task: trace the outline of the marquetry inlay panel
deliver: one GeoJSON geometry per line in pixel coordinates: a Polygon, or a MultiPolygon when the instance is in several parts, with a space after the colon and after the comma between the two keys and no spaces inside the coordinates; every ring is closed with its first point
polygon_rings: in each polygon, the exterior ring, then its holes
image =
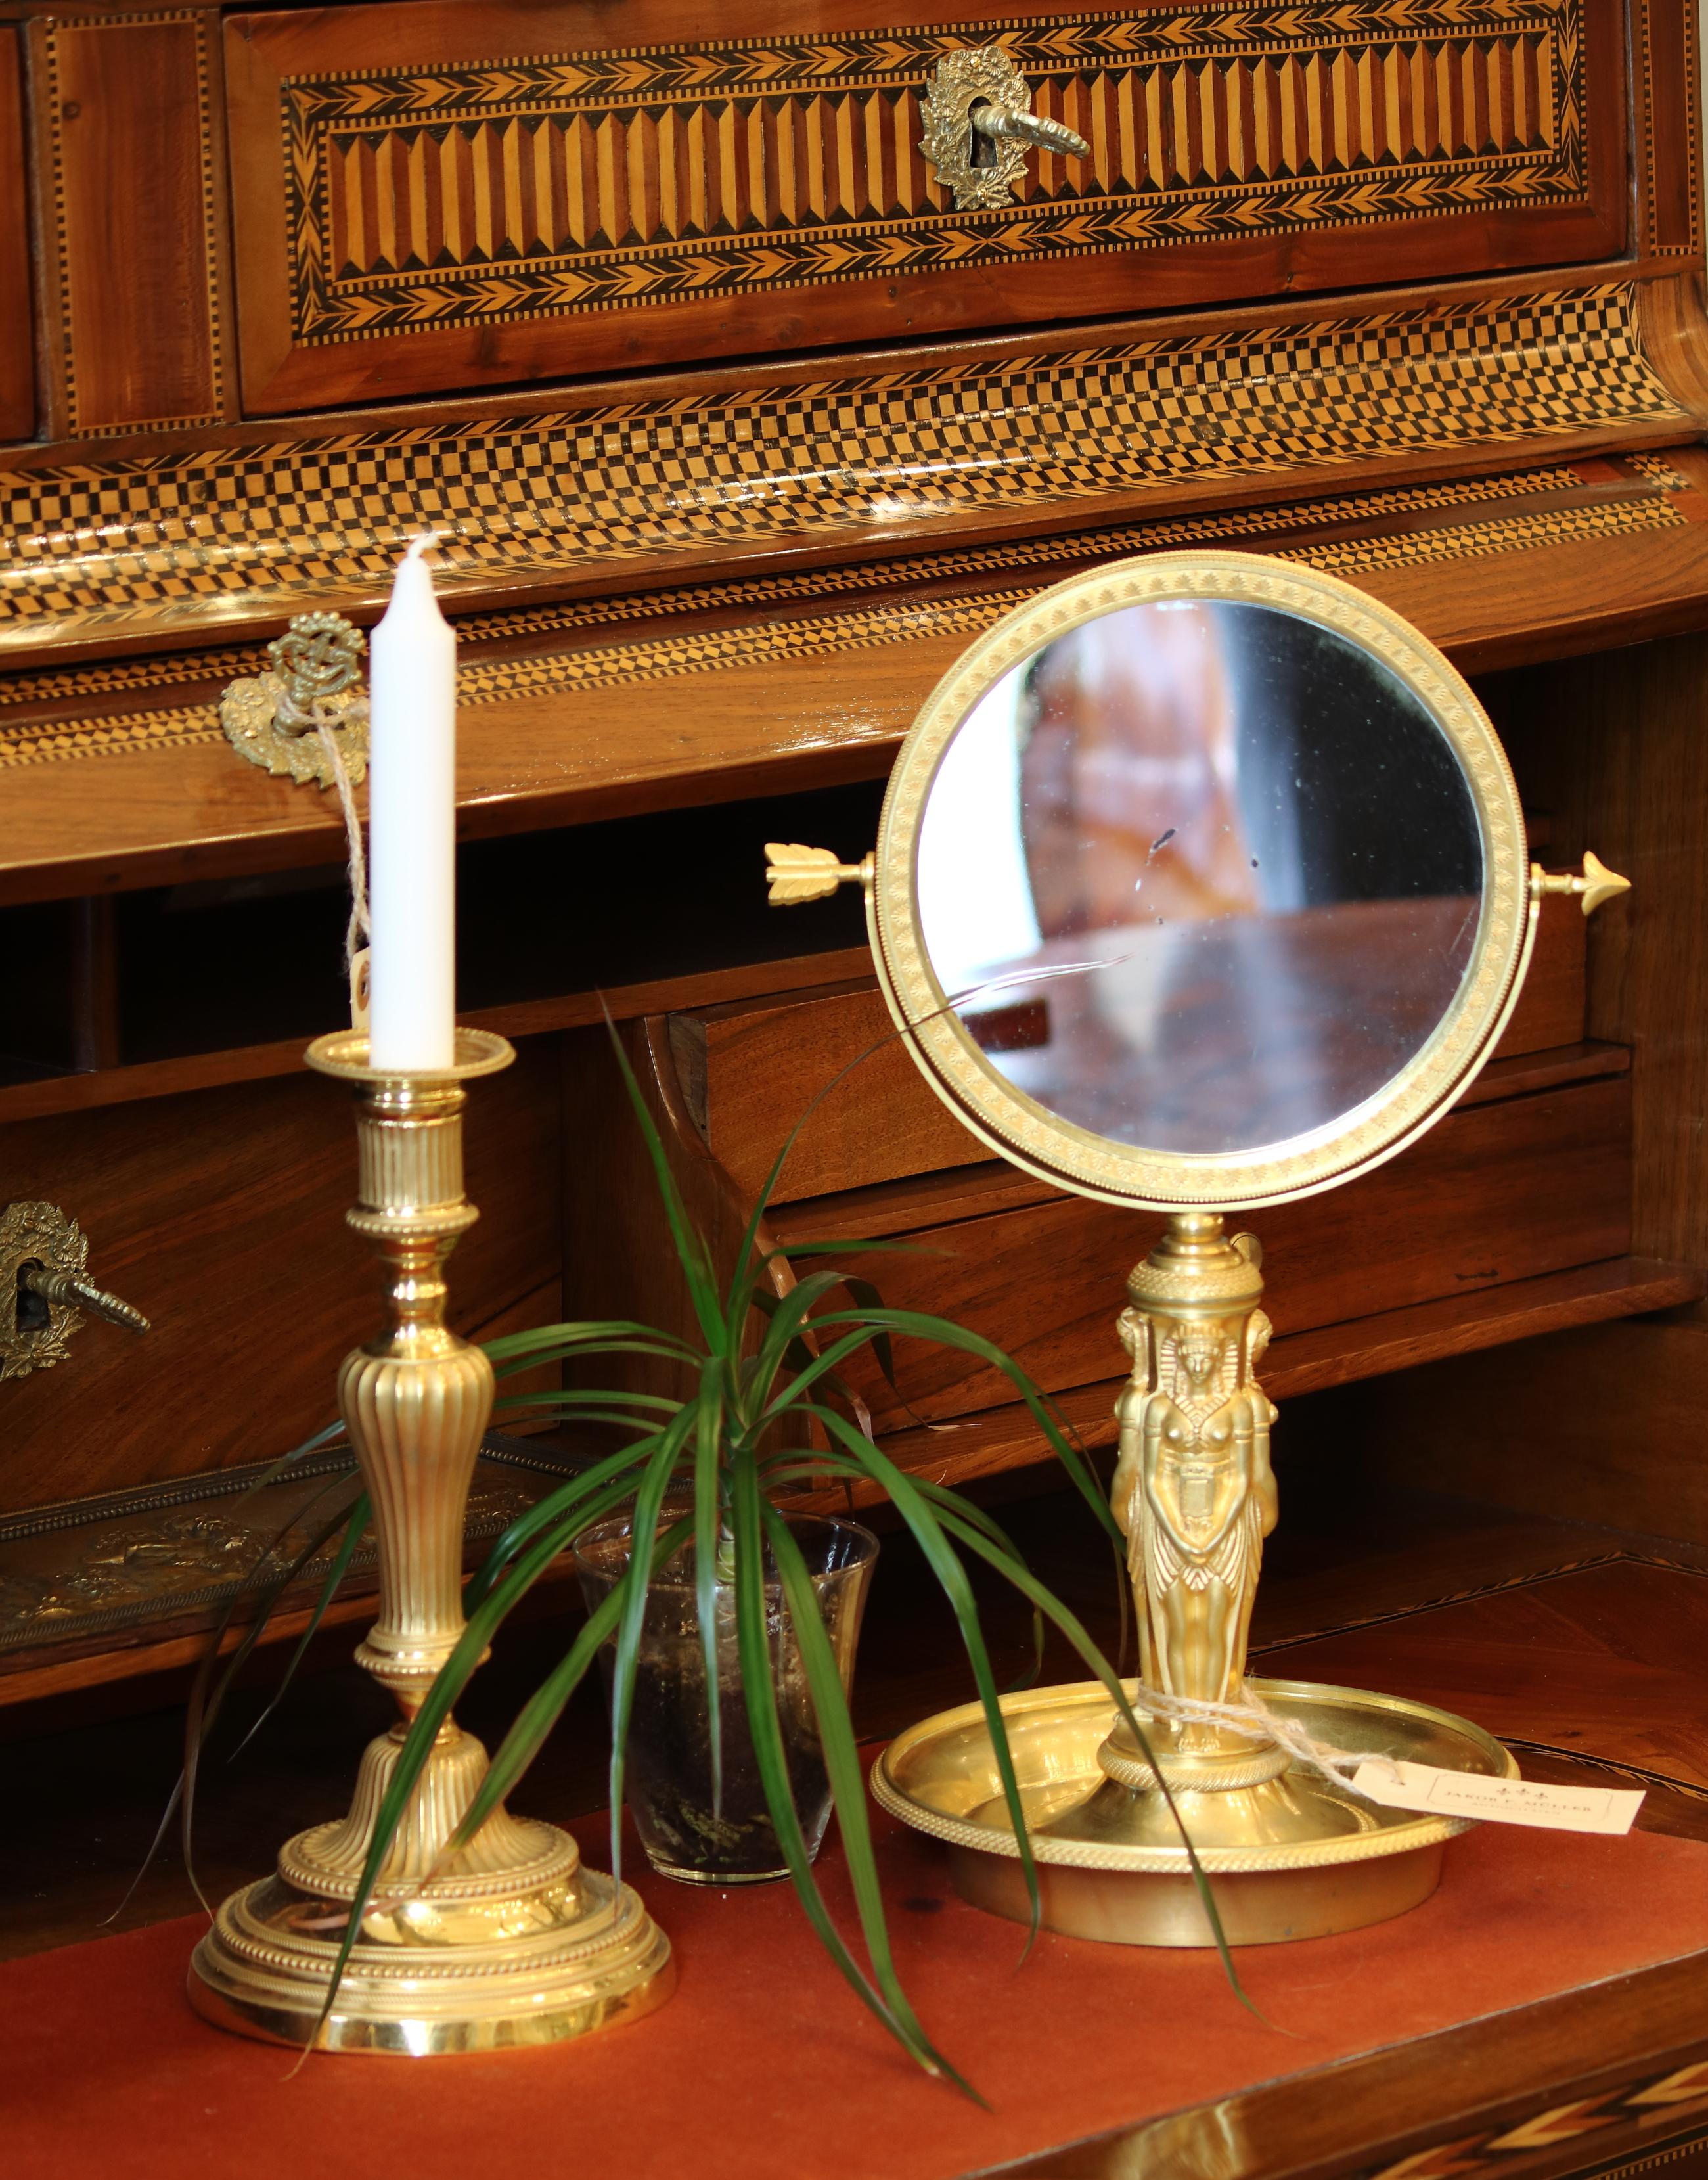
{"type": "MultiPolygon", "coordinates": [[[[457,695],[462,709],[744,668],[773,666],[953,636],[970,641],[1072,564],[1196,543],[1236,543],[1348,576],[1681,527],[1687,520],[1656,482],[1634,496],[1514,512],[1526,497],[1582,489],[1573,471],[1561,468],[1401,492],[1376,493],[1100,531],[789,578],[769,578],[468,617],[457,695]],[[950,597],[882,597],[884,587],[1009,569],[1022,579],[950,597]],[[583,645],[516,658],[482,658],[477,644],[556,630],[583,645]],[[1357,520],[1407,523],[1385,534],[1282,542],[1266,533],[1331,528],[1357,520]],[[671,627],[671,616],[742,611],[735,625],[671,627]],[[649,625],[624,640],[585,642],[585,633],[645,616],[649,625]],[[763,616],[787,599],[818,597],[821,611],[772,619],[763,616]],[[1469,520],[1430,520],[1437,509],[1464,509],[1469,520]]],[[[155,659],[21,674],[0,688],[0,768],[222,740],[213,702],[167,703],[102,715],[6,716],[10,704],[107,698],[184,671],[184,662],[155,659]]],[[[196,670],[221,677],[258,671],[266,662],[259,646],[207,653],[196,670]]]]}
{"type": "Polygon", "coordinates": [[[1123,17],[1085,14],[531,57],[481,66],[406,66],[287,77],[279,87],[294,333],[305,345],[466,324],[1118,250],[1581,201],[1586,196],[1583,0],[1306,0],[1239,6],[1207,1],[1123,17]],[[999,212],[957,212],[920,153],[923,90],[943,52],[982,42],[1001,42],[1033,86],[1034,110],[1064,121],[1092,145],[1090,160],[1030,157],[1015,205],[999,212]]]}
{"type": "Polygon", "coordinates": [[[440,587],[447,596],[624,573],[651,565],[703,566],[756,546],[827,548],[1028,508],[1086,508],[1280,474],[1331,482],[1348,465],[1656,427],[1684,430],[1689,420],[1644,358],[1634,290],[1609,286],[1094,350],[469,422],[462,427],[354,432],[0,475],[0,653],[66,641],[91,632],[228,623],[240,605],[266,612],[361,603],[384,593],[401,541],[431,524],[446,542],[440,587]]]}

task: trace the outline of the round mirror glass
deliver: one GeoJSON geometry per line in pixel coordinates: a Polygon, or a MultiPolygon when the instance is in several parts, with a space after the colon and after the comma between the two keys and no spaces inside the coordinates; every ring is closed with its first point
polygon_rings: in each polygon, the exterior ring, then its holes
{"type": "MultiPolygon", "coordinates": [[[[1186,1160],[1267,1161],[1349,1135],[1418,1074],[1476,988],[1486,1001],[1491,938],[1511,941],[1519,921],[1493,882],[1489,779],[1512,793],[1497,746],[1464,684],[1414,630],[1410,647],[1388,640],[1390,617],[1332,581],[1289,569],[1277,585],[1253,586],[1249,570],[1277,564],[1239,557],[1243,577],[1181,588],[1134,563],[1129,598],[1082,613],[997,669],[993,659],[947,712],[937,692],[928,769],[912,800],[910,922],[925,987],[908,994],[910,1021],[940,1008],[987,1080],[1032,1114],[1109,1145],[1186,1160]]],[[[973,1101],[1001,1126],[1001,1098],[973,1101]]],[[[1513,805],[1495,832],[1516,829],[1513,805]]]]}

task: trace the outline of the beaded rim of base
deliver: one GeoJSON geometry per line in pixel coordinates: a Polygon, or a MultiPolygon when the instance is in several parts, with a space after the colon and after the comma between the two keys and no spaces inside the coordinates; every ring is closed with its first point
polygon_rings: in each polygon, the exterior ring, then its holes
{"type": "MultiPolygon", "coordinates": [[[[1197,1863],[1210,1874],[1236,1874],[1319,1868],[1406,1853],[1454,1838],[1474,1827],[1473,1819],[1421,1814],[1376,1830],[1334,1836],[1322,1841],[1198,1850],[1197,1863]]],[[[1018,1858],[1019,1845],[1013,1831],[946,1814],[916,1799],[895,1781],[893,1764],[925,1740],[984,1726],[983,1705],[975,1701],[929,1717],[897,1736],[880,1754],[870,1772],[870,1787],[881,1808],[911,1827],[960,1849],[1018,1858]]],[[[1519,1767],[1502,1745],[1469,1721],[1421,1703],[1321,1684],[1258,1680],[1251,1684],[1268,1704],[1283,1709],[1289,1700],[1364,1702],[1383,1712],[1447,1726],[1487,1755],[1491,1776],[1517,1777],[1519,1767]]],[[[1190,1863],[1185,1847],[1158,1849],[1074,1840],[1033,1829],[1029,1835],[1035,1862],[1145,1875],[1190,1876],[1190,1863]]],[[[1089,1706],[1110,1701],[1100,1683],[1090,1682],[1039,1690],[1002,1701],[1004,1714],[1012,1716],[1052,1700],[1066,1706],[1077,1697],[1089,1706]]]]}
{"type": "Polygon", "coordinates": [[[302,2048],[313,2031],[315,2049],[415,2058],[565,2041],[645,2016],[667,2000],[675,1987],[676,1968],[670,1945],[635,1893],[600,1873],[588,1874],[598,1905],[592,1913],[524,1941],[505,1940],[484,1960],[476,1948],[372,1946],[360,1948],[343,1979],[338,2003],[324,2024],[318,2015],[337,1946],[305,1933],[280,1933],[253,1912],[250,1902],[279,1880],[265,1880],[228,1899],[196,1949],[189,1974],[189,2002],[206,2019],[227,2030],[302,2048]]]}
{"type": "MultiPolygon", "coordinates": [[[[1255,1786],[1279,1776],[1288,1770],[1292,1760],[1287,1751],[1272,1743],[1240,1753],[1159,1754],[1162,1777],[1172,1791],[1227,1792],[1255,1786]]],[[[1159,1785],[1158,1770],[1140,1755],[1129,1757],[1113,1745],[1112,1737],[1097,1751],[1097,1764],[1106,1776],[1134,1791],[1149,1791],[1159,1785]]]]}

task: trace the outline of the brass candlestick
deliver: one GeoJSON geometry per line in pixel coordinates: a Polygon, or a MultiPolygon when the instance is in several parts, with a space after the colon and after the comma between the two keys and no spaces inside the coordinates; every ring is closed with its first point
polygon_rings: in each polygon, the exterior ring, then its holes
{"type": "MultiPolygon", "coordinates": [[[[444,1259],[479,1214],[464,1196],[461,1132],[465,1080],[508,1065],[514,1053],[501,1037],[459,1027],[453,1067],[401,1075],[371,1069],[366,1037],[349,1031],[317,1038],[306,1054],[312,1066],[356,1086],[360,1200],[347,1218],[386,1259],[393,1329],[344,1360],[338,1403],[371,1497],[381,1573],[380,1616],[355,1654],[397,1699],[404,1720],[365,1750],[349,1815],[300,1833],[281,1850],[276,1874],[231,1896],[195,1952],[189,1979],[190,2001],[206,2018],[243,2034],[304,2045],[316,2030],[384,1791],[409,1720],[461,1634],[460,1574],[466,1496],[495,1391],[487,1356],[446,1329],[444,1259]]],[[[466,1847],[448,1857],[443,1848],[488,1768],[485,1748],[447,1719],[399,1829],[319,2042],[324,2048],[425,2056],[568,2040],[653,2009],[674,1987],[670,1947],[634,1892],[582,1867],[575,1841],[555,1827],[496,1810],[466,1847]]]]}

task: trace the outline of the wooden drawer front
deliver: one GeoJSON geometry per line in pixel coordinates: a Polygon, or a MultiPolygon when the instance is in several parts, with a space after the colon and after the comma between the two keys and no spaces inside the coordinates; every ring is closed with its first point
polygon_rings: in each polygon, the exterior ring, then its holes
{"type": "MultiPolygon", "coordinates": [[[[91,437],[151,426],[215,424],[224,414],[221,313],[222,207],[217,191],[223,129],[216,83],[217,33],[205,8],[53,18],[33,25],[36,122],[46,145],[43,233],[47,252],[48,348],[57,371],[55,432],[91,437]]],[[[154,511],[172,510],[169,496],[154,511]]]]}
{"type": "MultiPolygon", "coordinates": [[[[881,995],[869,984],[772,1005],[744,1005],[671,1017],[671,1046],[685,1102],[718,1159],[744,1192],[760,1192],[785,1137],[816,1096],[846,1068],[853,1070],[804,1126],[772,1198],[786,1203],[993,1157],[936,1097],[901,1044],[881,995]]],[[[1544,900],[1531,972],[1497,1052],[1505,1057],[1580,1042],[1585,1035],[1584,921],[1576,900],[1557,895],[1544,900]]]]}
{"type": "Polygon", "coordinates": [[[717,1157],[745,1196],[758,1195],[789,1131],[839,1074],[847,1076],[808,1117],[781,1173],[772,1201],[788,1203],[991,1157],[931,1090],[898,1037],[881,994],[870,984],[768,1006],[739,1006],[670,1017],[671,1051],[685,1104],[717,1157]]]}
{"type": "MultiPolygon", "coordinates": [[[[16,1124],[0,1131],[0,1199],[49,1200],[76,1219],[91,1239],[90,1272],[153,1320],[146,1336],[86,1322],[57,1367],[0,1385],[0,1512],[277,1456],[333,1418],[338,1362],[382,1324],[379,1266],[343,1219],[355,1190],[355,1148],[348,1099],[319,1077],[305,1075],[16,1124]]],[[[466,1133],[470,1194],[482,1213],[451,1265],[452,1321],[464,1333],[550,1322],[559,1313],[557,1058],[553,1040],[524,1046],[515,1067],[481,1085],[470,1102],[466,1133]]]]}
{"type": "MultiPolygon", "coordinates": [[[[1280,1331],[1298,1332],[1619,1255],[1630,1247],[1630,1083],[1627,1076],[1456,1112],[1401,1158],[1348,1186],[1232,1223],[1250,1225],[1264,1245],[1268,1313],[1280,1331]]],[[[936,1311],[1000,1343],[1047,1390],[1060,1390],[1116,1376],[1125,1368],[1114,1329],[1128,1273],[1154,1241],[1156,1219],[1067,1197],[898,1237],[930,1246],[933,1254],[862,1255],[854,1263],[892,1306],[936,1311]]],[[[964,1414],[1015,1398],[1008,1379],[965,1357],[907,1340],[898,1348],[898,1383],[914,1413],[925,1418],[964,1414]]],[[[908,1418],[864,1356],[850,1373],[880,1422],[893,1429],[908,1418]]]]}
{"type": "Polygon", "coordinates": [[[995,17],[970,0],[901,0],[877,30],[850,0],[734,0],[710,39],[674,0],[631,0],[618,24],[607,8],[490,0],[239,14],[228,24],[228,74],[246,405],[260,411],[736,352],[760,353],[1114,311],[1611,256],[1623,236],[1623,9],[1603,0],[1387,0],[1381,8],[1155,0],[1122,10],[995,17]],[[922,97],[946,52],[999,41],[1031,84],[1035,109],[1067,122],[1093,146],[1085,162],[1033,154],[1013,207],[958,213],[920,154],[922,97]]]}
{"type": "Polygon", "coordinates": [[[0,26],[0,298],[6,299],[0,314],[0,439],[24,439],[36,429],[36,389],[30,291],[30,262],[21,58],[19,33],[12,27],[0,26]]]}

